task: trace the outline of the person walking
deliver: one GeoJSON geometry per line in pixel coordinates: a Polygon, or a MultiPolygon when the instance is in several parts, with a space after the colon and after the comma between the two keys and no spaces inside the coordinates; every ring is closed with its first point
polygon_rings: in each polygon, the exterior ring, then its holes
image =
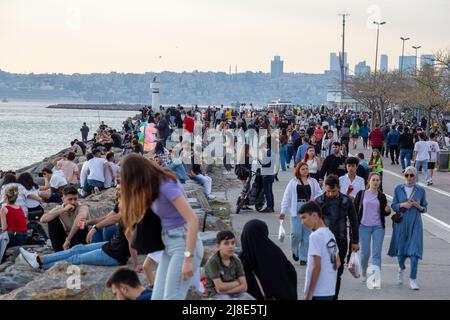
{"type": "Polygon", "coordinates": [[[400,162],[402,169],[402,173],[404,172],[405,168],[410,166],[411,164],[411,160],[413,155],[414,143],[414,138],[410,131],[409,127],[405,127],[402,134],[400,134],[398,142],[399,143],[400,153],[400,162]]]}
{"type": "Polygon", "coordinates": [[[373,149],[375,149],[382,150],[384,141],[384,137],[383,133],[380,129],[380,128],[379,124],[376,124],[374,130],[370,132],[369,137],[369,141],[372,148],[373,149]]]}
{"type": "Polygon", "coordinates": [[[428,204],[426,198],[426,194],[425,189],[418,184],[416,179],[417,173],[416,169],[412,166],[405,168],[405,183],[396,186],[391,207],[396,213],[395,217],[397,217],[393,224],[393,230],[388,255],[392,257],[397,257],[399,265],[398,278],[398,284],[403,284],[403,280],[404,272],[406,268],[405,262],[408,257],[411,264],[409,288],[413,290],[419,290],[420,288],[416,281],[418,270],[418,262],[423,256],[423,224],[421,214],[426,213],[428,204]]]}
{"type": "Polygon", "coordinates": [[[391,165],[399,164],[399,140],[400,134],[397,130],[395,126],[392,126],[388,134],[387,135],[387,142],[391,159],[391,165]]]}
{"type": "Polygon", "coordinates": [[[350,131],[351,136],[353,144],[353,149],[356,149],[357,147],[357,143],[359,138],[360,132],[360,128],[357,122],[358,121],[353,121],[353,122],[349,129],[350,131]]]}
{"type": "Polygon", "coordinates": [[[281,204],[280,220],[284,220],[287,212],[290,212],[291,218],[291,248],[294,261],[298,261],[300,258],[300,265],[306,265],[307,259],[309,234],[312,232],[301,223],[301,222],[298,212],[303,204],[314,199],[322,193],[320,186],[316,179],[309,176],[308,164],[302,161],[296,166],[294,174],[295,177],[290,180],[285,190],[281,204]]]}
{"type": "MultiPolygon", "coordinates": [[[[419,135],[419,141],[416,142],[414,146],[414,153],[413,160],[415,163],[416,172],[420,172],[421,168],[423,171],[425,180],[427,183],[427,185],[431,185],[431,183],[428,171],[428,162],[431,157],[431,153],[429,144],[427,141],[427,135],[422,131],[419,135]]],[[[416,174],[416,181],[419,182],[419,178],[416,174]]]]}
{"type": "Polygon", "coordinates": [[[364,122],[362,126],[360,127],[360,131],[359,133],[363,140],[363,147],[364,149],[368,149],[368,141],[370,130],[370,129],[367,124],[367,122],[364,122]]]}
{"type": "Polygon", "coordinates": [[[303,160],[303,162],[306,162],[308,166],[309,172],[310,177],[311,177],[317,180],[319,179],[318,174],[321,165],[321,161],[319,157],[317,157],[315,151],[314,147],[310,146],[311,147],[308,147],[307,151],[303,160]]]}

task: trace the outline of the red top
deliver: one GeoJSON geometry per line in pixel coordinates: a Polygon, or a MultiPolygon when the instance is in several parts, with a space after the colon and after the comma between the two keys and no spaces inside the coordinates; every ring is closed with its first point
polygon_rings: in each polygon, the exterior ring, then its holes
{"type": "Polygon", "coordinates": [[[192,133],[194,132],[194,122],[193,118],[189,117],[186,117],[183,122],[183,124],[185,125],[185,129],[189,132],[192,133]]]}
{"type": "Polygon", "coordinates": [[[384,136],[381,130],[380,129],[376,129],[372,131],[371,131],[369,135],[369,140],[372,147],[377,148],[381,148],[383,145],[384,140],[384,136]]]}
{"type": "Polygon", "coordinates": [[[316,137],[316,141],[319,142],[322,138],[324,136],[325,132],[323,128],[319,129],[317,127],[314,131],[314,136],[316,137]]]}
{"type": "Polygon", "coordinates": [[[23,233],[28,231],[27,223],[26,218],[24,212],[22,208],[14,208],[9,205],[4,205],[7,210],[6,218],[8,227],[6,231],[13,232],[19,232],[23,233]]]}

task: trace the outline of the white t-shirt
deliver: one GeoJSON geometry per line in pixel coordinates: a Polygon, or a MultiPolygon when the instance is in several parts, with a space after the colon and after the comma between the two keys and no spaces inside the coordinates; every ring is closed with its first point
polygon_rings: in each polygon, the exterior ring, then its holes
{"type": "Polygon", "coordinates": [[[429,150],[431,153],[431,157],[429,161],[430,162],[436,162],[437,160],[437,153],[440,152],[439,144],[435,141],[428,141],[429,147],[430,148],[429,150]]]}
{"type": "Polygon", "coordinates": [[[305,287],[304,291],[306,295],[311,281],[313,267],[314,269],[314,260],[313,256],[321,256],[321,271],[314,291],[313,296],[318,297],[334,296],[335,292],[337,275],[337,269],[334,270],[331,258],[332,254],[336,260],[339,252],[339,251],[335,237],[328,227],[322,227],[311,233],[309,240],[308,257],[305,281],[305,287]]]}
{"type": "Polygon", "coordinates": [[[414,186],[408,187],[410,186],[405,186],[405,191],[408,199],[410,198],[414,188],[414,186]]]}
{"type": "Polygon", "coordinates": [[[450,122],[448,122],[447,125],[447,132],[450,133],[450,122]]]}
{"type": "Polygon", "coordinates": [[[49,182],[50,186],[51,187],[57,189],[64,186],[68,184],[67,180],[66,179],[62,170],[54,170],[52,174],[52,176],[49,182]]]}
{"type": "MultiPolygon", "coordinates": [[[[104,184],[104,188],[109,188],[113,186],[114,186],[112,182],[112,177],[108,169],[105,166],[104,171],[105,180],[104,184]]],[[[116,178],[115,182],[116,181],[117,182],[118,175],[120,170],[120,168],[116,163],[110,162],[109,163],[111,166],[113,173],[116,178]]]]}
{"type": "Polygon", "coordinates": [[[349,186],[352,185],[353,187],[353,191],[348,195],[350,196],[354,198],[355,198],[358,192],[365,189],[365,186],[364,179],[358,176],[356,176],[352,183],[349,177],[348,178],[348,174],[344,175],[339,178],[340,188],[340,192],[347,195],[347,191],[349,186]]]}
{"type": "Polygon", "coordinates": [[[419,141],[415,143],[414,151],[416,152],[416,161],[428,161],[429,159],[429,145],[427,141],[419,141]]]}
{"type": "Polygon", "coordinates": [[[88,161],[87,161],[83,163],[82,168],[80,174],[80,181],[81,187],[83,187],[87,179],[88,173],[88,161]]]}
{"type": "MultiPolygon", "coordinates": [[[[40,205],[39,201],[38,201],[31,199],[30,198],[25,198],[25,204],[27,208],[34,208],[39,206],[40,205]]],[[[39,190],[34,187],[32,187],[31,190],[27,190],[27,196],[28,197],[28,195],[33,195],[38,196],[39,194],[39,190]]]]}
{"type": "Polygon", "coordinates": [[[95,180],[103,182],[105,181],[104,170],[104,165],[107,161],[105,160],[107,159],[94,157],[86,163],[89,163],[87,164],[89,171],[88,180],[95,180]]]}

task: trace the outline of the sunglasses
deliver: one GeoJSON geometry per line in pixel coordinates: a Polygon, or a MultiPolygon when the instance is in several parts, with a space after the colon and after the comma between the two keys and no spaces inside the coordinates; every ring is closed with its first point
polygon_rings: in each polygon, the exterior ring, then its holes
{"type": "Polygon", "coordinates": [[[415,175],[413,174],[405,174],[405,177],[408,177],[406,178],[411,177],[415,177],[415,175]]]}

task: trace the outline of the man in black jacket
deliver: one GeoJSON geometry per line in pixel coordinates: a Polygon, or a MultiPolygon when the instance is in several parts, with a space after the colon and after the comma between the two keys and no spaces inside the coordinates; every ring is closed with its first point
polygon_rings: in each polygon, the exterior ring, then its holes
{"type": "Polygon", "coordinates": [[[158,134],[159,138],[165,148],[167,138],[171,135],[171,131],[169,125],[169,124],[165,116],[162,116],[158,113],[155,118],[155,122],[157,123],[158,134]]]}
{"type": "Polygon", "coordinates": [[[410,166],[414,148],[414,140],[413,135],[409,132],[409,128],[405,127],[402,134],[400,134],[398,142],[399,143],[400,151],[400,161],[402,168],[402,173],[404,172],[405,168],[410,166]],[[406,160],[406,166],[405,163],[405,158],[406,160]]]}
{"type": "Polygon", "coordinates": [[[322,215],[325,223],[333,233],[336,239],[339,250],[339,256],[342,263],[338,270],[336,285],[335,301],[336,299],[337,301],[340,289],[341,277],[343,273],[344,267],[343,263],[347,254],[348,246],[347,221],[349,221],[352,234],[352,244],[350,249],[356,253],[359,249],[359,226],[358,219],[353,202],[350,198],[339,191],[339,178],[334,174],[328,176],[325,182],[325,193],[315,199],[321,208],[323,213],[322,215]]]}
{"type": "Polygon", "coordinates": [[[325,175],[329,175],[334,174],[339,177],[344,176],[346,172],[345,161],[346,163],[346,157],[342,155],[340,149],[341,145],[338,141],[332,143],[332,154],[326,157],[324,161],[318,177],[322,180],[324,179],[325,175]]]}

